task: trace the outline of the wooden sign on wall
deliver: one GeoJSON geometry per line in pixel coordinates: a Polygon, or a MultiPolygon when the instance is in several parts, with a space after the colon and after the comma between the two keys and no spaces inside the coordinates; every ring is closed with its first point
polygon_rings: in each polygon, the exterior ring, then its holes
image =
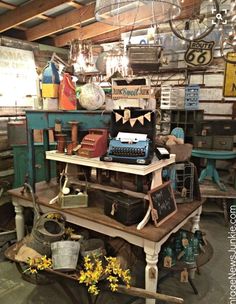
{"type": "MultiPolygon", "coordinates": [[[[226,63],[224,79],[224,84],[223,93],[224,97],[236,97],[236,64],[228,63],[228,62],[226,63]]],[[[227,54],[227,58],[231,60],[236,61],[236,52],[230,52],[227,54]]]]}
{"type": "Polygon", "coordinates": [[[130,99],[140,98],[147,99],[151,98],[151,86],[145,85],[134,85],[128,86],[130,85],[126,85],[122,86],[112,86],[112,98],[115,99],[125,98],[130,99]]]}

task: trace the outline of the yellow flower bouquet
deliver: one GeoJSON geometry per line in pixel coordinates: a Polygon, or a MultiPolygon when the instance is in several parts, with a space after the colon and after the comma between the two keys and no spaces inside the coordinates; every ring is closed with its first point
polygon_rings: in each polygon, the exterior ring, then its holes
{"type": "Polygon", "coordinates": [[[127,288],[129,288],[131,279],[130,273],[129,269],[125,270],[122,269],[119,262],[116,257],[104,257],[105,261],[104,266],[102,260],[97,257],[91,257],[87,256],[84,258],[84,262],[83,269],[79,273],[77,277],[80,283],[84,283],[88,288],[88,292],[92,294],[97,295],[99,291],[97,284],[102,280],[107,280],[109,287],[113,292],[118,290],[118,282],[121,281],[125,284],[127,288]]]}

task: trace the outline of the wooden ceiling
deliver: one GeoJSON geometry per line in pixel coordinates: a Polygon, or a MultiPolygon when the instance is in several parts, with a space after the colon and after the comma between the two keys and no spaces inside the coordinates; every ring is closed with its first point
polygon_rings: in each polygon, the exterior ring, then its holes
{"type": "Polygon", "coordinates": [[[49,44],[59,47],[63,47],[70,43],[73,39],[91,40],[95,43],[118,40],[121,33],[130,30],[131,28],[127,27],[120,29],[116,26],[108,25],[96,22],[94,15],[95,5],[95,1],[84,0],[33,0],[29,1],[21,0],[6,0],[0,2],[0,35],[17,38],[29,41],[32,41],[49,44]]]}
{"type": "MultiPolygon", "coordinates": [[[[96,22],[94,15],[95,5],[95,0],[32,0],[28,1],[24,0],[0,0],[0,35],[13,37],[29,41],[33,41],[53,45],[59,47],[63,47],[67,45],[74,39],[87,40],[91,40],[96,43],[119,40],[121,33],[131,30],[131,27],[118,28],[117,26],[113,26],[96,22]]],[[[200,0],[187,0],[187,2],[198,1],[200,0]]]]}

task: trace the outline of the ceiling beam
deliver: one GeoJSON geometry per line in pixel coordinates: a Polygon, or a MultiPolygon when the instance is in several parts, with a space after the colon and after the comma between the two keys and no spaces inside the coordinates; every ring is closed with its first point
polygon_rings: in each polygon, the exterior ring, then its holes
{"type": "Polygon", "coordinates": [[[72,1],[67,4],[75,8],[80,8],[82,5],[76,2],[72,1]]]}
{"type": "Polygon", "coordinates": [[[84,6],[80,9],[76,9],[60,15],[51,20],[48,21],[40,24],[27,30],[26,33],[27,40],[32,41],[52,34],[57,32],[77,25],[85,21],[93,20],[94,18],[94,14],[95,4],[90,4],[92,5],[84,6]]]}
{"type": "Polygon", "coordinates": [[[38,15],[39,15],[47,11],[64,3],[69,2],[71,1],[67,0],[52,0],[48,1],[42,0],[34,0],[29,2],[28,2],[24,5],[15,8],[15,9],[5,13],[5,14],[1,16],[0,21],[0,32],[6,31],[6,30],[16,26],[22,23],[32,19],[38,15]]]}
{"type": "Polygon", "coordinates": [[[117,26],[112,26],[107,24],[99,23],[101,22],[96,22],[94,23],[76,30],[71,31],[67,33],[60,35],[54,38],[55,46],[60,47],[64,46],[70,42],[76,39],[82,40],[86,40],[99,35],[111,32],[112,31],[119,29],[119,27],[117,26]]]}
{"type": "Polygon", "coordinates": [[[96,44],[102,43],[109,42],[119,41],[121,38],[121,34],[127,32],[129,32],[140,29],[145,29],[143,28],[149,27],[147,25],[145,26],[138,26],[132,27],[134,26],[129,26],[117,29],[107,33],[103,34],[97,36],[92,38],[92,42],[96,44]]]}
{"type": "Polygon", "coordinates": [[[8,3],[4,1],[0,1],[0,7],[2,8],[11,9],[9,10],[14,9],[15,9],[16,5],[8,3]]]}
{"type": "MultiPolygon", "coordinates": [[[[55,45],[59,47],[63,46],[67,44],[75,39],[84,40],[91,39],[100,35],[116,30],[120,28],[125,28],[125,26],[119,27],[121,26],[116,26],[102,23],[98,22],[95,22],[95,23],[85,26],[80,29],[72,31],[69,32],[58,36],[54,38],[55,44],[55,45]]],[[[132,26],[134,20],[141,23],[143,21],[149,19],[150,15],[150,14],[149,10],[144,7],[142,7],[142,11],[137,19],[137,14],[136,10],[127,11],[127,12],[121,14],[120,17],[127,22],[128,21],[130,22],[129,26],[132,26]]],[[[106,20],[109,22],[112,22],[112,18],[106,20]]]]}

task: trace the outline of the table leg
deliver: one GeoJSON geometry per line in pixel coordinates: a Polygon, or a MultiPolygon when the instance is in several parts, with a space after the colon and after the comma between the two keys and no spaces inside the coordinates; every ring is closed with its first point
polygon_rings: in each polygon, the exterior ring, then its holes
{"type": "MultiPolygon", "coordinates": [[[[162,169],[160,169],[155,171],[154,171],[152,175],[152,179],[151,188],[152,189],[161,185],[162,183],[162,169]]],[[[142,221],[138,224],[137,229],[137,230],[141,230],[148,222],[150,218],[151,212],[151,208],[149,204],[149,207],[147,211],[145,216],[142,221]]]]}
{"type": "Polygon", "coordinates": [[[198,209],[198,210],[197,214],[193,217],[192,222],[193,223],[191,231],[192,231],[193,234],[196,230],[200,230],[200,224],[199,226],[200,220],[200,218],[202,210],[202,206],[201,205],[198,209]]]}
{"type": "Polygon", "coordinates": [[[22,240],[25,234],[24,227],[24,222],[23,207],[18,204],[19,203],[14,202],[13,203],[15,210],[15,223],[16,227],[17,241],[18,241],[22,240]]]}
{"type": "MultiPolygon", "coordinates": [[[[158,257],[161,247],[158,243],[151,242],[149,241],[145,241],[144,247],[144,251],[146,255],[146,259],[145,278],[145,289],[156,293],[158,278],[158,266],[157,268],[158,257]]],[[[146,299],[146,304],[155,304],[155,299],[146,299]]]]}
{"type": "Polygon", "coordinates": [[[205,169],[203,169],[200,175],[199,179],[199,183],[201,183],[207,176],[211,178],[212,178],[213,182],[215,182],[219,187],[222,191],[226,191],[226,189],[223,183],[221,181],[220,183],[220,178],[218,173],[215,167],[216,165],[216,160],[214,159],[207,159],[207,164],[205,169]]]}

